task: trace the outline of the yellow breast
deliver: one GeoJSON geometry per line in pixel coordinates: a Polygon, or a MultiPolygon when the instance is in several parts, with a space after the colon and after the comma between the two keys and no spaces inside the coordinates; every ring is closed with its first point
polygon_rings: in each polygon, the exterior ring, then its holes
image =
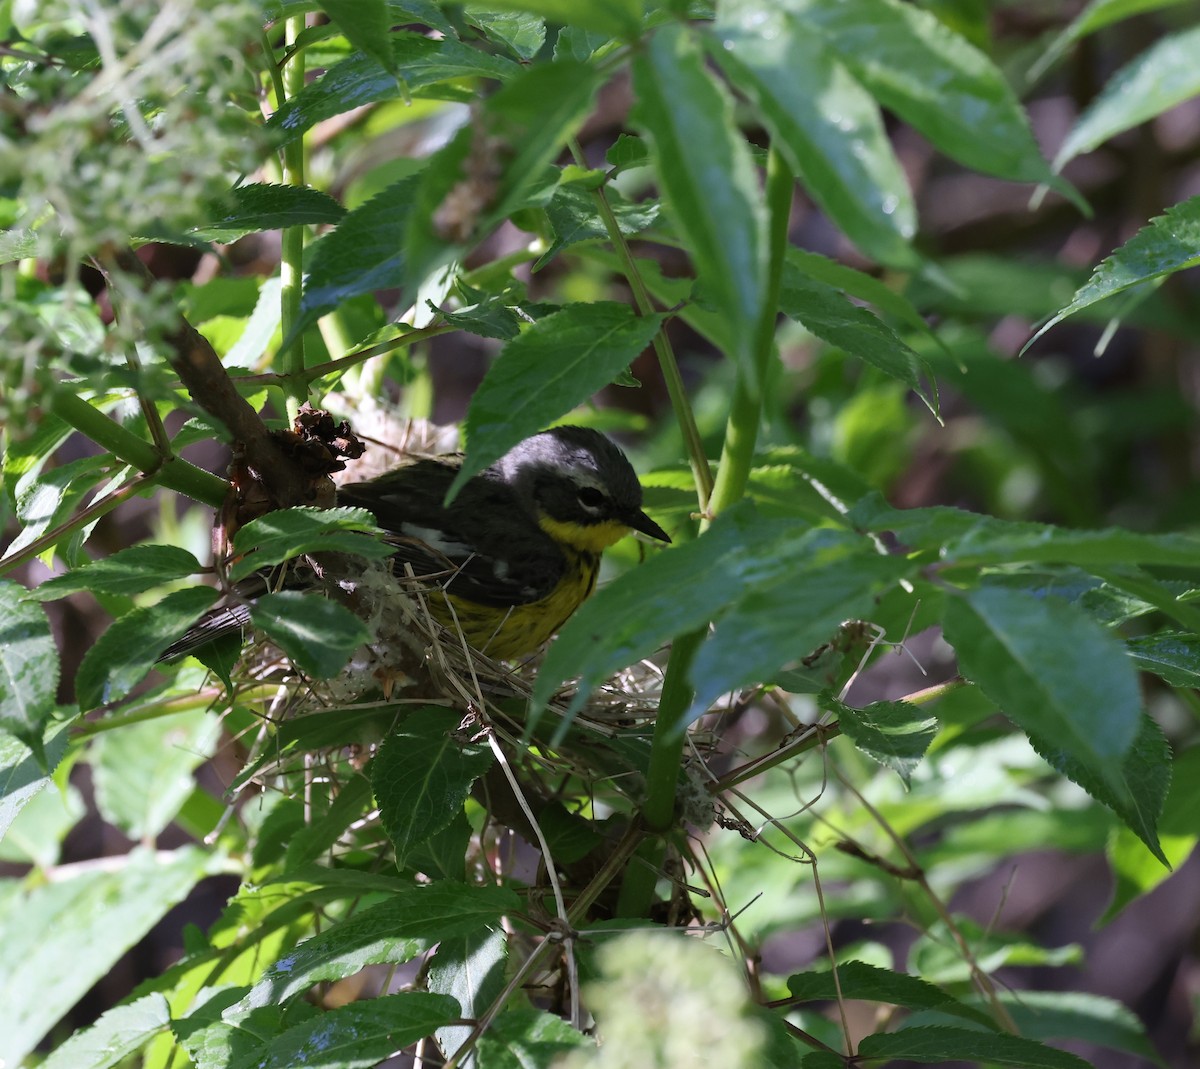
{"type": "Polygon", "coordinates": [[[487,606],[453,595],[435,591],[427,598],[431,612],[443,625],[454,629],[456,620],[470,646],[495,659],[518,658],[534,652],[556,632],[594,590],[599,566],[599,554],[588,552],[577,552],[569,547],[563,547],[567,565],[563,578],[549,595],[537,601],[508,607],[487,606]],[[446,599],[455,610],[452,615],[446,599]]]}

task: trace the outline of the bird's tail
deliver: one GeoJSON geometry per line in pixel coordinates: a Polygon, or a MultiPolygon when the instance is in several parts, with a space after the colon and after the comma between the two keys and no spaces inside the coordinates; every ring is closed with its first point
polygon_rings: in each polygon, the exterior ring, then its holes
{"type": "Polygon", "coordinates": [[[189,654],[218,639],[234,633],[244,635],[250,625],[250,606],[244,603],[236,603],[217,607],[204,614],[189,630],[184,636],[169,646],[158,659],[162,662],[170,662],[189,654]]]}

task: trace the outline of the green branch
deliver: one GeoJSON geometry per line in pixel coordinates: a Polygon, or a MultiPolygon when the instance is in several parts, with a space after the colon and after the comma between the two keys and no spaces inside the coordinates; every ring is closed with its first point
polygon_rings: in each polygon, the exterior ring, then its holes
{"type": "MultiPolygon", "coordinates": [[[[793,179],[778,151],[773,146],[767,161],[767,204],[769,220],[767,277],[751,352],[752,364],[739,364],[720,466],[703,525],[744,496],[761,418],[762,390],[772,355],[784,260],[787,247],[793,179]]],[[[704,628],[676,637],[668,662],[650,754],[646,801],[641,812],[647,828],[661,835],[673,827],[677,819],[675,808],[677,785],[688,719],[694,696],[688,677],[692,662],[708,631],[704,628]]],[[[620,912],[623,916],[644,916],[652,903],[655,879],[665,857],[666,841],[662,838],[646,841],[637,853],[643,864],[630,866],[621,889],[620,912]]]]}
{"type": "Polygon", "coordinates": [[[156,448],[67,389],[58,389],[52,396],[49,407],[51,411],[123,462],[139,470],[154,482],[216,508],[220,507],[228,491],[228,482],[176,456],[163,456],[156,448]]]}

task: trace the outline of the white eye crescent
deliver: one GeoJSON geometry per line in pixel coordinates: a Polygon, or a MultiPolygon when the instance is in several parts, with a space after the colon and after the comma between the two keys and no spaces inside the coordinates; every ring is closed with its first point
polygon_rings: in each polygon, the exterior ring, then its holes
{"type": "Polygon", "coordinates": [[[578,491],[578,500],[581,505],[589,511],[595,511],[605,502],[605,494],[600,490],[591,486],[582,486],[578,491]]]}

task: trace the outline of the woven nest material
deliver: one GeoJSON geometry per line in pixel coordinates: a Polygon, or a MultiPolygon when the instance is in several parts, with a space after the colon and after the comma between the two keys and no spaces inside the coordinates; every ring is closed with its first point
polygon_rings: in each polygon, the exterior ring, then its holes
{"type": "MultiPolygon", "coordinates": [[[[561,741],[550,744],[576,695],[573,685],[561,688],[532,727],[524,720],[541,658],[540,654],[516,663],[498,661],[468,646],[459,630],[439,624],[429,611],[430,599],[445,597],[436,579],[395,574],[395,561],[372,561],[332,554],[299,565],[312,572],[311,582],[364,620],[372,637],[334,679],[310,680],[278,649],[260,637],[244,654],[237,673],[238,687],[274,688],[265,718],[278,725],[288,722],[291,735],[303,735],[304,718],[313,717],[347,725],[346,735],[321,748],[320,760],[337,762],[339,752],[359,765],[407,708],[426,704],[461,710],[464,739],[484,728],[493,731],[516,763],[530,761],[613,789],[636,804],[641,800],[644,762],[661,691],[662,667],[649,659],[624,670],[591,694],[561,741]]],[[[380,444],[338,476],[338,482],[361,481],[408,460],[447,454],[457,446],[456,430],[419,421],[396,421],[381,407],[355,413],[355,433],[380,444]]],[[[274,759],[272,734],[264,731],[238,784],[259,782],[310,761],[314,753],[280,752],[274,759]]],[[[689,776],[698,802],[691,820],[707,825],[711,814],[699,761],[689,776]]]]}

